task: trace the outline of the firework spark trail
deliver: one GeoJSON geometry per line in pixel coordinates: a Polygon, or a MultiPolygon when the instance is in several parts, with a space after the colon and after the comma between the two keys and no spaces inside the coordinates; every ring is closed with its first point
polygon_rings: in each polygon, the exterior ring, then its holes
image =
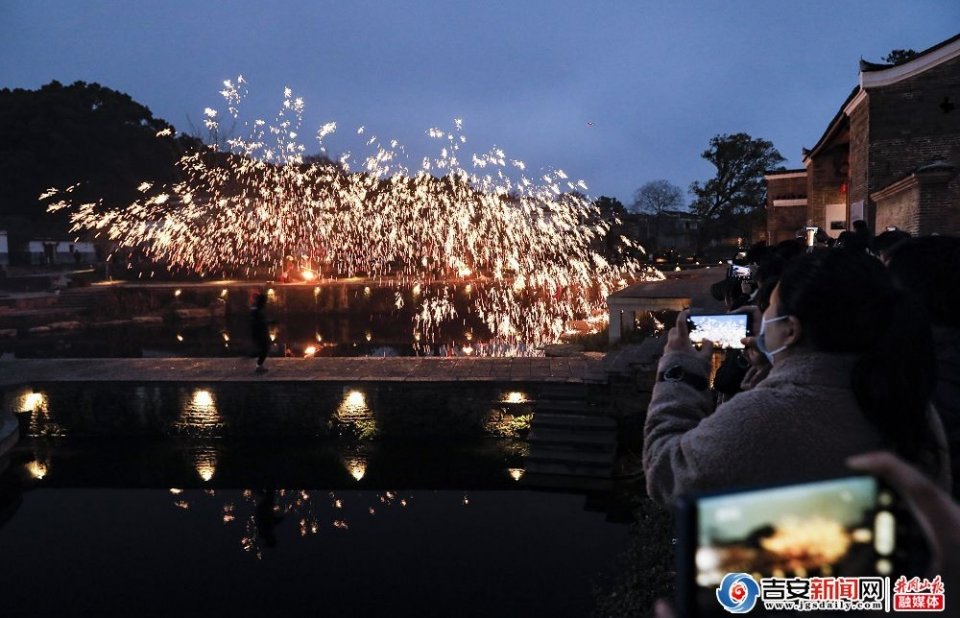
{"type": "MultiPolygon", "coordinates": [[[[427,134],[440,143],[439,157],[424,158],[418,169],[408,169],[403,147],[393,140],[386,147],[373,135],[366,141],[375,151],[357,166],[345,155],[340,164],[305,162],[305,146],[299,140],[304,102],[287,87],[279,113],[271,124],[259,119],[245,124],[249,135],[227,139],[227,152],[215,146],[183,156],[178,164],[184,181],[162,188],[145,181],[139,188],[144,197],[123,208],[104,208],[99,204],[72,204],[66,192],[47,191],[42,198],[56,201],[49,209],[69,208],[73,231],[94,231],[117,243],[118,251],[139,252],[153,260],[200,274],[228,273],[249,276],[265,268],[275,268],[289,256],[312,265],[325,264],[335,277],[390,276],[400,289],[437,279],[480,277],[493,281],[475,293],[473,311],[486,323],[496,342],[538,345],[559,340],[569,320],[594,316],[605,310],[605,296],[630,282],[661,275],[630,259],[614,266],[593,249],[610,231],[597,209],[582,193],[586,183],[571,181],[563,170],[548,171],[538,182],[527,177],[525,163],[510,159],[498,147],[470,158],[472,172],[460,167],[462,120],[455,119],[453,132],[431,127],[427,134]]],[[[430,338],[442,322],[457,317],[447,288],[420,298],[413,328],[430,338]]],[[[236,119],[247,87],[243,77],[223,83],[228,115],[236,119]]],[[[207,107],[204,124],[213,135],[219,128],[219,111],[207,107]]],[[[322,147],[322,139],[336,130],[336,123],[327,123],[315,134],[322,147]]]]}

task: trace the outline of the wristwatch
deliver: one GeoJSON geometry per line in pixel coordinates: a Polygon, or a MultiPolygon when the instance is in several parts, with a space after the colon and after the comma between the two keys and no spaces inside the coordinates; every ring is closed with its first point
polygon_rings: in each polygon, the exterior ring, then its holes
{"type": "Polygon", "coordinates": [[[682,382],[687,384],[698,390],[702,391],[707,389],[709,385],[707,378],[697,375],[687,373],[681,365],[672,365],[657,375],[657,382],[682,382]]]}

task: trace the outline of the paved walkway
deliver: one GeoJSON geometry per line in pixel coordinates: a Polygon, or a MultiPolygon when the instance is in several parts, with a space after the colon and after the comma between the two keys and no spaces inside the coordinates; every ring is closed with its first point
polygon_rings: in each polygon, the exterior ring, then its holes
{"type": "Polygon", "coordinates": [[[48,382],[186,382],[251,381],[283,382],[309,381],[352,382],[553,382],[574,383],[606,381],[606,372],[602,359],[580,358],[469,358],[366,357],[362,358],[272,358],[267,361],[268,373],[254,374],[254,360],[244,358],[166,359],[24,359],[0,361],[0,387],[48,382]]]}

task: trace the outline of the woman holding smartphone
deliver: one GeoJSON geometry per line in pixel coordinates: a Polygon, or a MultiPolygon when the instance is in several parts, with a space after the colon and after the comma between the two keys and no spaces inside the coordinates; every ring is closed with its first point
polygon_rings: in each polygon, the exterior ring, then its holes
{"type": "Polygon", "coordinates": [[[773,365],[767,378],[712,410],[708,384],[712,346],[708,341],[700,352],[690,343],[686,311],[680,314],[666,344],[645,425],[644,466],[649,496],[664,505],[683,493],[760,484],[782,484],[844,474],[846,457],[867,451],[889,449],[917,465],[942,485],[949,482],[949,464],[942,427],[927,405],[934,385],[935,365],[930,328],[919,305],[905,293],[895,289],[882,263],[862,252],[840,249],[810,253],[793,259],[784,272],[758,325],[755,345],[773,365]]]}

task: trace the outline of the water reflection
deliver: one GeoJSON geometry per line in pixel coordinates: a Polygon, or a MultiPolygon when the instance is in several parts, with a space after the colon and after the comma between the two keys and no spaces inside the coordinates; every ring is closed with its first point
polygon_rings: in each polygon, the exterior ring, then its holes
{"type": "MultiPolygon", "coordinates": [[[[297,537],[302,539],[320,534],[324,528],[347,532],[359,517],[368,522],[372,521],[386,510],[399,514],[414,502],[414,495],[393,490],[373,492],[349,492],[349,498],[335,492],[281,489],[246,489],[239,493],[204,491],[171,489],[173,508],[185,511],[210,512],[210,508],[199,508],[211,501],[220,503],[216,511],[220,524],[237,531],[239,549],[261,561],[264,549],[278,546],[277,532],[286,519],[297,522],[297,537]]],[[[464,505],[469,504],[468,494],[463,494],[459,502],[464,505]]]]}
{"type": "Polygon", "coordinates": [[[50,413],[49,399],[45,393],[38,391],[27,390],[16,399],[16,411],[21,414],[29,414],[27,429],[27,435],[53,437],[66,435],[65,429],[58,423],[53,420],[50,413]]]}
{"type": "Polygon", "coordinates": [[[216,472],[217,460],[217,452],[215,448],[204,446],[194,448],[193,459],[195,469],[200,478],[205,482],[209,482],[213,479],[216,472]]]}
{"type": "Polygon", "coordinates": [[[367,462],[366,459],[359,455],[355,455],[350,457],[345,458],[344,463],[349,474],[357,481],[362,480],[366,473],[367,462]]]}
{"type": "Polygon", "coordinates": [[[46,462],[38,460],[34,460],[27,464],[27,470],[31,477],[37,480],[41,480],[49,473],[49,464],[46,462]]]}

